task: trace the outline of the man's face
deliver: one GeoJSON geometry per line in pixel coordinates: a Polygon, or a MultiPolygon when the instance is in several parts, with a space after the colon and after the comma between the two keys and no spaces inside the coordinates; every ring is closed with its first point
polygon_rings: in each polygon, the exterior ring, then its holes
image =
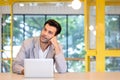
{"type": "Polygon", "coordinates": [[[44,43],[48,43],[51,38],[55,36],[56,31],[57,31],[55,27],[51,26],[48,24],[46,24],[44,28],[42,30],[40,37],[40,41],[44,43]]]}

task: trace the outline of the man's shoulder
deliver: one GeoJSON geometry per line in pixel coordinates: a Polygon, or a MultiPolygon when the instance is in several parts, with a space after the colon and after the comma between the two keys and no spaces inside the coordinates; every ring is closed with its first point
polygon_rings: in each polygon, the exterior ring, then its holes
{"type": "Polygon", "coordinates": [[[39,37],[31,37],[33,38],[29,38],[25,40],[24,41],[23,43],[27,45],[28,44],[33,44],[39,41],[39,37]]]}
{"type": "Polygon", "coordinates": [[[31,37],[33,38],[29,38],[25,40],[24,41],[24,42],[35,41],[39,39],[39,37],[31,37]]]}

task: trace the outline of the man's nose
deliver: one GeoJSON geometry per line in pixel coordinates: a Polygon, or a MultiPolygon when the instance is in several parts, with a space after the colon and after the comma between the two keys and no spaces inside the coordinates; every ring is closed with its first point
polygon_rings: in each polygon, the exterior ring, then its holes
{"type": "Polygon", "coordinates": [[[48,35],[48,32],[46,31],[45,30],[44,35],[48,35]]]}

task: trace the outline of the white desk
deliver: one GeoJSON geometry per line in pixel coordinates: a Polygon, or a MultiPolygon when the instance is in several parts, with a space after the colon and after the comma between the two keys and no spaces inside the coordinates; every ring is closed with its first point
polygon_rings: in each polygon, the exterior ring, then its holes
{"type": "Polygon", "coordinates": [[[70,73],[58,74],[56,73],[54,78],[24,78],[24,75],[20,75],[11,73],[0,73],[0,80],[120,80],[120,72],[86,72],[88,73],[82,72],[84,73],[70,73]]]}

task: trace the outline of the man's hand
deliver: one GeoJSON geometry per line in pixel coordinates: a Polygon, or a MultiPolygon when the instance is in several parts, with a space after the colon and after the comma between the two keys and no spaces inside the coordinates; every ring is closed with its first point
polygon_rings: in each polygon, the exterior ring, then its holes
{"type": "Polygon", "coordinates": [[[53,44],[55,49],[55,53],[57,54],[61,53],[60,50],[61,52],[59,45],[58,40],[57,42],[57,37],[56,36],[54,37],[50,40],[52,44],[53,44]]]}
{"type": "Polygon", "coordinates": [[[57,37],[56,36],[54,37],[50,40],[51,42],[54,46],[55,47],[59,46],[58,45],[57,37]]]}

